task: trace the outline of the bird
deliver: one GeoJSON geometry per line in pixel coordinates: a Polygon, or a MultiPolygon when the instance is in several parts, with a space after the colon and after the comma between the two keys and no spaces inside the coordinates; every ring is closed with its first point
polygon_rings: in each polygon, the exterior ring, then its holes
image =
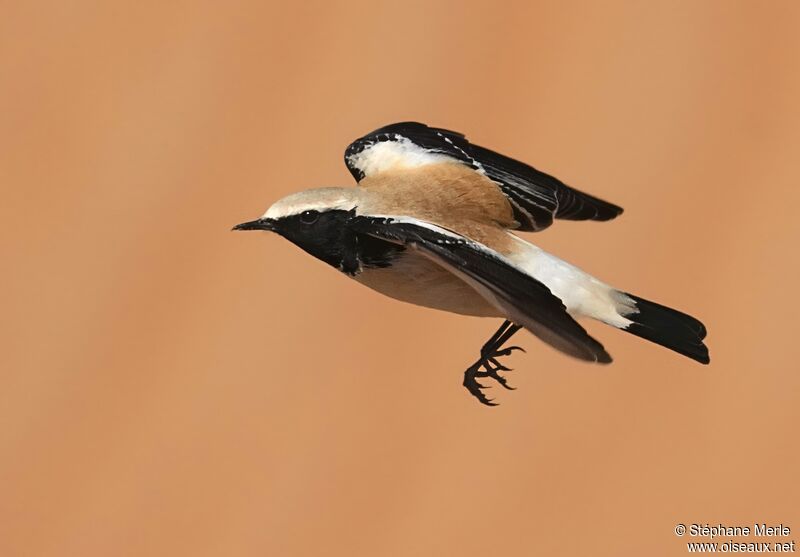
{"type": "Polygon", "coordinates": [[[705,365],[709,363],[705,326],[692,316],[613,287],[522,238],[519,233],[542,231],[556,220],[609,221],[622,214],[623,208],[571,187],[560,180],[529,165],[473,143],[460,133],[415,122],[399,122],[376,129],[348,145],[343,159],[358,186],[315,188],[291,194],[272,204],[260,218],[236,225],[233,229],[275,232],[310,254],[367,287],[397,300],[462,315],[504,319],[500,327],[481,348],[478,359],[463,372],[463,387],[481,403],[492,407],[498,403],[486,396],[487,380],[511,390],[505,373],[512,370],[500,361],[522,347],[505,345],[522,328],[560,352],[584,361],[607,364],[613,360],[603,346],[576,321],[583,318],[594,319],[662,346],[705,365]]]}

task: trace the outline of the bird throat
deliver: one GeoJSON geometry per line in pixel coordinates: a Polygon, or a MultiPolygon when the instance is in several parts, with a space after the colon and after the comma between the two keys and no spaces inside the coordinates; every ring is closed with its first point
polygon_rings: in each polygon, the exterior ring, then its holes
{"type": "Polygon", "coordinates": [[[290,241],[311,255],[351,276],[357,275],[365,269],[389,267],[397,256],[405,250],[403,246],[356,232],[350,228],[349,224],[354,215],[354,211],[338,210],[330,210],[322,213],[317,222],[312,225],[303,224],[299,217],[293,216],[282,218],[276,226],[276,231],[290,241]]]}

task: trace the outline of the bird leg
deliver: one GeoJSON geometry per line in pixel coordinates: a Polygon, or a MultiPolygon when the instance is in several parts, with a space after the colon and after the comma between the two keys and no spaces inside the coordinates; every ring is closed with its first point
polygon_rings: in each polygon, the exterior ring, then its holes
{"type": "Polygon", "coordinates": [[[515,350],[525,351],[520,346],[514,346],[502,349],[502,346],[522,327],[506,320],[497,331],[484,345],[481,349],[481,357],[465,371],[463,385],[474,396],[483,404],[490,406],[498,405],[483,394],[482,389],[489,388],[478,382],[477,378],[487,377],[493,379],[506,389],[513,390],[507,383],[507,379],[498,374],[499,371],[512,371],[500,363],[497,358],[508,356],[515,350]]]}

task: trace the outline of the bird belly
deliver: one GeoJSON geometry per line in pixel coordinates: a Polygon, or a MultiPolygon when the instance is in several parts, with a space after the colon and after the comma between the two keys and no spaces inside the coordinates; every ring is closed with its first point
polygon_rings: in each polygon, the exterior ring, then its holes
{"type": "Polygon", "coordinates": [[[407,250],[396,257],[392,262],[391,266],[378,268],[366,268],[353,278],[365,286],[392,298],[417,305],[464,315],[488,317],[498,317],[502,315],[469,285],[431,260],[411,250],[407,250]]]}

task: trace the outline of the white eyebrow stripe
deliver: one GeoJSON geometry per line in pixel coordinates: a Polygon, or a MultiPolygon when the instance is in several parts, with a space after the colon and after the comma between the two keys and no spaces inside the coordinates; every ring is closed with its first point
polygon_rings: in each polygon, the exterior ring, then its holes
{"type": "Polygon", "coordinates": [[[278,219],[299,214],[307,210],[325,211],[330,210],[353,210],[364,195],[364,190],[357,188],[318,188],[303,191],[292,194],[274,203],[264,214],[262,218],[278,219]]]}
{"type": "Polygon", "coordinates": [[[332,205],[328,203],[311,203],[305,202],[292,205],[273,206],[268,209],[262,218],[273,219],[278,219],[296,215],[308,210],[315,210],[319,211],[341,209],[352,209],[352,206],[348,206],[344,204],[336,204],[332,205]]]}

